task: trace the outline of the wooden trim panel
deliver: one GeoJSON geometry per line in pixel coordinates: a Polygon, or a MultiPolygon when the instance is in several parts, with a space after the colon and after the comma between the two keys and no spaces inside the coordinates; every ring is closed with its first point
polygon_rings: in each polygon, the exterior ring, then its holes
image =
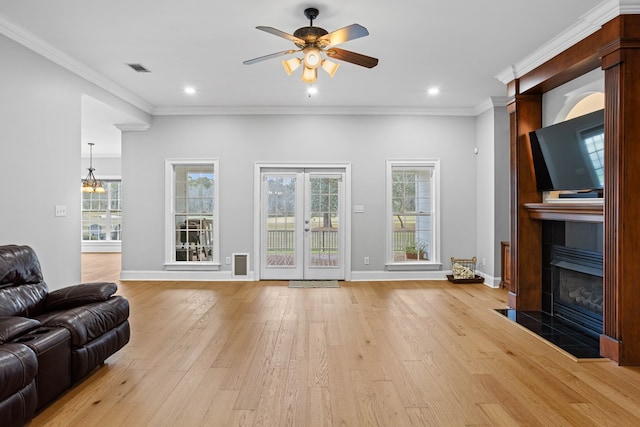
{"type": "Polygon", "coordinates": [[[604,222],[604,217],[603,213],[604,209],[603,204],[577,203],[566,204],[558,203],[529,203],[524,205],[532,219],[541,220],[567,221],[580,222],[604,222]]]}

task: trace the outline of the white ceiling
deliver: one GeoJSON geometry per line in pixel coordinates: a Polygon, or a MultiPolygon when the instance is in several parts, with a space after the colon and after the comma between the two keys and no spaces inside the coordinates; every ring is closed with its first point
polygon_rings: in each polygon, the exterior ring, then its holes
{"type": "Polygon", "coordinates": [[[104,2],[81,0],[0,0],[0,32],[15,32],[68,56],[94,73],[97,79],[119,88],[126,99],[151,113],[164,114],[197,110],[308,109],[347,111],[359,108],[470,114],[493,97],[506,96],[505,85],[495,76],[513,69],[518,73],[517,64],[544,46],[552,48],[559,46],[567,29],[579,24],[581,31],[593,31],[593,22],[587,22],[597,9],[612,9],[630,0],[488,0],[401,0],[394,2],[383,0],[325,0],[317,2],[247,0],[219,2],[208,0],[113,0],[104,2]],[[331,31],[356,22],[369,30],[370,36],[344,43],[341,48],[379,58],[379,65],[371,70],[343,62],[333,79],[320,70],[316,86],[319,92],[310,98],[306,94],[307,86],[300,81],[300,69],[293,76],[286,76],[279,59],[244,66],[241,61],[295,47],[291,42],[254,28],[258,25],[271,26],[289,33],[309,24],[302,11],[311,5],[321,11],[314,24],[331,31]],[[152,73],[135,73],[126,63],[141,63],[152,73]],[[436,97],[426,96],[426,89],[437,85],[442,92],[436,97]],[[197,93],[191,96],[182,91],[187,84],[196,87],[197,93]]]}

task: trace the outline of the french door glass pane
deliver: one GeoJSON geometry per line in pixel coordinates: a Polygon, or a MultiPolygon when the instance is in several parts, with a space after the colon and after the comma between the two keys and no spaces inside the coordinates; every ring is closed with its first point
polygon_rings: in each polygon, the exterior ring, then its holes
{"type": "Polygon", "coordinates": [[[311,191],[310,198],[311,204],[310,233],[310,265],[315,267],[322,266],[337,266],[339,261],[338,254],[338,229],[339,187],[340,177],[316,177],[312,176],[310,179],[310,187],[311,191]]]}
{"type": "Polygon", "coordinates": [[[267,207],[267,266],[295,266],[295,258],[294,256],[296,248],[295,244],[296,226],[296,177],[292,176],[272,176],[267,176],[267,190],[268,194],[267,207]]]}

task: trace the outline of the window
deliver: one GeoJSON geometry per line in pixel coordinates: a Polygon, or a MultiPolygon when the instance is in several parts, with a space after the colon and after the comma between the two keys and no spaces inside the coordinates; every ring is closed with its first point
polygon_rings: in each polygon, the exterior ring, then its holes
{"type": "Polygon", "coordinates": [[[82,192],[82,237],[83,241],[94,241],[121,240],[122,196],[122,190],[121,181],[117,180],[103,180],[102,182],[106,191],[104,193],[88,192],[82,192]]]}
{"type": "Polygon", "coordinates": [[[387,222],[388,226],[387,241],[387,261],[388,265],[418,266],[439,264],[439,223],[438,219],[439,169],[439,160],[424,160],[422,161],[387,161],[387,222]]]}
{"type": "Polygon", "coordinates": [[[189,268],[198,265],[210,268],[219,265],[218,222],[217,202],[218,198],[218,165],[216,160],[181,161],[167,161],[166,166],[167,193],[166,200],[168,214],[166,222],[168,240],[165,261],[168,266],[180,266],[189,268]]]}

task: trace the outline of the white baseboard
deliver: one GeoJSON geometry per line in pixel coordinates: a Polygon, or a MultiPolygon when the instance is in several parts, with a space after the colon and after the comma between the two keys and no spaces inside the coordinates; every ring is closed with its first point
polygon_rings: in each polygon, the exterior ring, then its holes
{"type": "MultiPolygon", "coordinates": [[[[130,270],[123,270],[120,275],[120,280],[141,281],[252,281],[256,280],[254,273],[250,272],[248,276],[244,276],[238,277],[233,275],[231,271],[152,271],[130,270]]],[[[395,281],[418,280],[447,280],[447,274],[451,274],[451,271],[352,271],[350,281],[395,281]]],[[[495,289],[499,287],[500,279],[481,273],[477,273],[485,279],[484,284],[495,289]]]]}
{"type": "Polygon", "coordinates": [[[231,271],[151,271],[129,270],[123,270],[120,274],[120,280],[125,281],[129,280],[132,281],[251,281],[255,280],[252,272],[247,276],[240,276],[242,277],[233,276],[231,271]]]}
{"type": "Polygon", "coordinates": [[[445,271],[351,271],[351,281],[391,281],[396,280],[400,281],[405,280],[447,280],[446,274],[449,274],[445,271]]]}
{"type": "Polygon", "coordinates": [[[482,276],[485,280],[484,284],[492,288],[499,288],[501,279],[499,277],[497,278],[493,276],[491,276],[481,272],[477,272],[478,275],[482,276]]]}

